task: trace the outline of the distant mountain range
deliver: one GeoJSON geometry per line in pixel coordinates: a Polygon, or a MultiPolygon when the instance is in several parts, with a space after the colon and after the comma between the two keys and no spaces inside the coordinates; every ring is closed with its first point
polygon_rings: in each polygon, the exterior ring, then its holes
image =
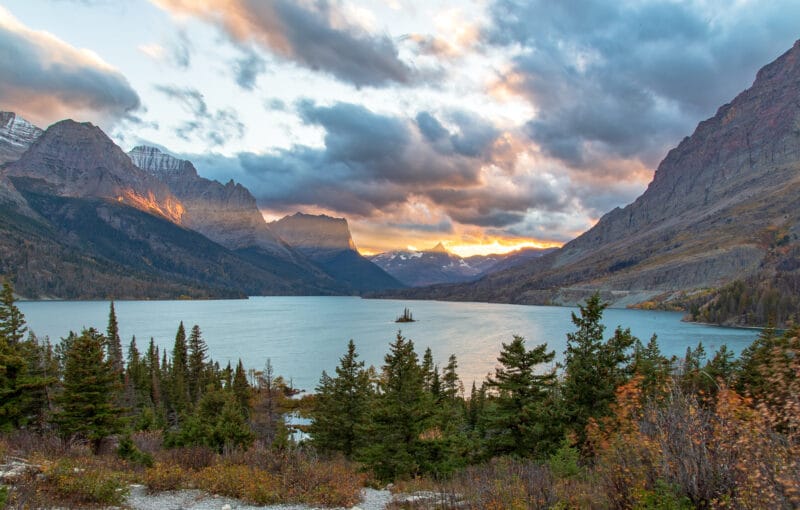
{"type": "Polygon", "coordinates": [[[547,253],[553,249],[544,249],[526,248],[506,254],[478,255],[464,258],[448,251],[441,242],[432,248],[424,251],[400,250],[378,254],[368,258],[405,285],[415,287],[446,283],[456,283],[473,281],[489,273],[515,266],[547,253]]]}
{"type": "MultiPolygon", "coordinates": [[[[630,205],[609,211],[595,226],[560,249],[507,270],[494,272],[473,283],[405,290],[391,295],[406,297],[539,304],[574,304],[599,289],[603,297],[619,306],[644,303],[645,307],[703,297],[694,307],[712,306],[718,297],[714,290],[738,279],[750,278],[753,286],[765,281],[800,281],[800,75],[800,40],[793,48],[760,70],[752,86],[698,125],[694,133],[669,152],[659,166],[647,190],[630,205]]],[[[735,304],[730,306],[730,322],[738,322],[735,304]]]]}

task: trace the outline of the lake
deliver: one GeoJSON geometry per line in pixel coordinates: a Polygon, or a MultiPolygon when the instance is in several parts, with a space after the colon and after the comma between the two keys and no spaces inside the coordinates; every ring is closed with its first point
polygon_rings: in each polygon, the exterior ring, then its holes
{"type": "MultiPolygon", "coordinates": [[[[127,348],[132,336],[136,336],[139,350],[144,352],[151,336],[162,349],[171,350],[179,322],[183,321],[188,332],[192,325],[198,324],[209,347],[209,355],[223,366],[229,361],[234,365],[240,357],[246,368],[262,369],[269,357],[276,373],[290,379],[295,387],[313,391],[323,369],[332,373],[349,340],[353,338],[362,360],[378,367],[398,331],[414,341],[420,357],[427,346],[431,348],[436,362],[443,366],[451,353],[457,354],[459,373],[468,392],[473,380],[482,381],[487,373],[493,372],[502,342],[509,342],[514,333],[525,337],[530,348],[544,342],[561,357],[566,345],[566,333],[574,330],[570,317],[573,308],[495,304],[362,299],[357,297],[254,297],[246,300],[192,301],[119,301],[115,305],[123,347],[127,348]],[[401,324],[394,322],[407,306],[418,322],[401,324]]],[[[664,354],[682,356],[689,345],[694,346],[701,340],[709,353],[725,343],[737,354],[759,334],[754,330],[715,327],[681,322],[682,313],[618,309],[607,309],[604,316],[607,336],[620,324],[645,342],[655,333],[664,354]]],[[[103,301],[32,301],[18,303],[31,330],[41,337],[47,336],[55,343],[70,332],[93,326],[105,332],[110,304],[103,301]]]]}

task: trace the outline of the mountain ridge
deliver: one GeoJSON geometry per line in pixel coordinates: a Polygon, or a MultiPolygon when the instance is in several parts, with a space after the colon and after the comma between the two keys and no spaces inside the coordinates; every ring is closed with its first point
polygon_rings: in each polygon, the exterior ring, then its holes
{"type": "Polygon", "coordinates": [[[535,304],[575,304],[597,290],[618,307],[654,299],[668,300],[677,295],[721,286],[737,278],[775,269],[780,264],[770,259],[774,246],[771,228],[786,234],[789,248],[795,245],[800,228],[800,215],[796,206],[800,187],[800,103],[796,100],[800,84],[800,40],[792,48],[759,71],[752,86],[718,109],[714,116],[699,123],[694,132],[666,154],[647,189],[632,204],[608,212],[591,229],[554,252],[518,267],[486,276],[473,284],[442,286],[406,291],[396,294],[405,297],[489,301],[535,304]]]}

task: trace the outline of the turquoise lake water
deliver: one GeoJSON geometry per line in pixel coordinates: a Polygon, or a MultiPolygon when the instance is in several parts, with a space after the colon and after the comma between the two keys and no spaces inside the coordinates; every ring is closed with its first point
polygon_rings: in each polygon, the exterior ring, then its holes
{"type": "MultiPolygon", "coordinates": [[[[240,357],[247,368],[262,369],[269,357],[276,373],[292,380],[295,387],[313,391],[323,369],[332,373],[349,340],[354,340],[362,360],[378,367],[398,331],[414,341],[420,355],[429,346],[437,363],[444,365],[452,352],[458,357],[460,375],[468,391],[473,380],[481,381],[495,366],[502,342],[509,342],[514,333],[525,337],[530,347],[545,342],[561,357],[566,345],[566,333],[574,329],[570,319],[573,308],[557,307],[423,301],[369,300],[353,297],[254,297],[246,300],[194,301],[122,301],[115,304],[123,346],[135,335],[140,351],[144,351],[151,336],[161,348],[171,349],[179,322],[183,321],[188,331],[193,324],[198,324],[209,347],[209,355],[223,366],[229,361],[234,365],[240,357]],[[418,322],[402,324],[393,322],[407,306],[418,322]]],[[[709,353],[725,343],[737,353],[759,334],[754,330],[714,327],[681,322],[681,313],[617,309],[607,309],[604,316],[608,336],[618,324],[629,329],[645,342],[655,333],[664,354],[683,356],[688,345],[694,346],[701,340],[709,353]]],[[[106,331],[109,303],[100,301],[18,302],[31,330],[41,337],[48,336],[54,343],[70,332],[91,326],[106,331]]]]}

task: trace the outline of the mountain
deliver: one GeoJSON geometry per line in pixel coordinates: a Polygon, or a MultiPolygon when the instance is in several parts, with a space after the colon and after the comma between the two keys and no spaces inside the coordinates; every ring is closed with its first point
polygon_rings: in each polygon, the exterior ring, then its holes
{"type": "Polygon", "coordinates": [[[33,125],[24,119],[11,112],[0,111],[0,165],[9,162],[17,160],[43,132],[41,129],[33,125]]]}
{"type": "Polygon", "coordinates": [[[129,157],[96,126],[63,120],[53,125],[37,138],[18,160],[4,165],[0,179],[0,195],[22,200],[21,205],[13,200],[0,201],[0,272],[12,276],[19,293],[28,297],[93,298],[242,297],[248,295],[330,293],[328,289],[282,273],[282,269],[233,251],[186,227],[193,219],[184,205],[161,180],[135,166],[129,157]]]}
{"type": "Polygon", "coordinates": [[[403,288],[403,284],[366,258],[360,255],[352,238],[346,219],[329,217],[325,215],[310,215],[298,213],[268,224],[272,231],[294,248],[314,261],[336,280],[349,286],[350,290],[357,293],[397,288],[403,288]]]}
{"type": "Polygon", "coordinates": [[[436,246],[428,250],[419,251],[413,250],[399,250],[378,254],[368,258],[373,262],[404,284],[414,287],[446,283],[456,283],[473,281],[490,272],[507,268],[522,263],[527,259],[542,255],[543,251],[535,249],[521,250],[507,254],[478,255],[464,258],[449,252],[440,241],[436,246]]]}
{"type": "Polygon", "coordinates": [[[470,285],[442,286],[405,292],[410,297],[529,303],[576,303],[597,289],[618,306],[650,300],[665,301],[719,287],[737,279],[751,277],[770,278],[779,273],[790,275],[799,272],[800,192],[800,40],[790,50],[759,71],[753,85],[717,111],[713,117],[700,123],[692,135],[666,154],[646,191],[629,206],[615,209],[603,216],[593,228],[554,252],[511,269],[489,275],[470,285]]]}
{"type": "Polygon", "coordinates": [[[17,160],[4,166],[4,175],[37,180],[39,189],[46,186],[48,193],[63,197],[111,199],[149,213],[159,215],[177,224],[182,224],[185,209],[178,199],[172,194],[167,186],[151,175],[135,166],[127,155],[107,137],[101,129],[89,123],[80,123],[70,120],[63,120],[51,126],[33,142],[24,154],[17,160]]]}
{"type": "Polygon", "coordinates": [[[165,184],[180,200],[186,211],[183,225],[202,234],[225,247],[236,252],[253,264],[268,270],[277,271],[284,277],[326,293],[343,291],[345,288],[274,234],[264,219],[252,194],[243,186],[231,180],[225,184],[199,176],[191,161],[178,159],[153,147],[137,146],[127,154],[137,167],[149,173],[165,184]]]}

